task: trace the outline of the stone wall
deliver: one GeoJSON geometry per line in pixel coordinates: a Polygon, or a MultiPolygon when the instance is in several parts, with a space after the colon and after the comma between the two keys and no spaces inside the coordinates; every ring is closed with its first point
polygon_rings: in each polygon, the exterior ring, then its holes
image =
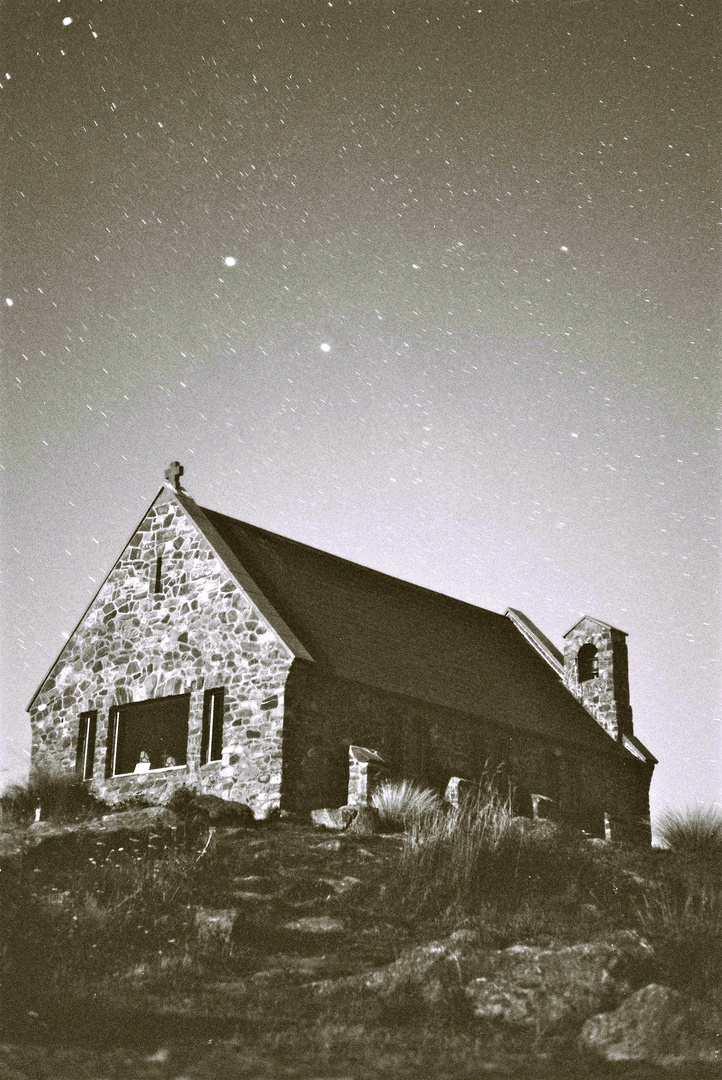
{"type": "Polygon", "coordinates": [[[479,779],[486,767],[512,782],[516,790],[516,812],[532,815],[532,793],[552,799],[551,816],[563,818],[597,835],[604,836],[604,812],[612,817],[618,837],[649,842],[649,816],[648,793],[653,769],[611,742],[605,752],[590,745],[566,743],[460,713],[336,677],[319,666],[296,659],[286,684],[282,806],[299,811],[344,804],[348,787],[348,746],[353,743],[376,750],[384,759],[391,774],[412,779],[443,793],[451,776],[479,779]]]}
{"type": "Polygon", "coordinates": [[[614,739],[633,734],[632,711],[629,699],[627,636],[622,632],[587,616],[566,635],[564,658],[564,681],[573,694],[585,705],[614,739]],[[597,651],[598,676],[579,682],[577,658],[581,647],[591,643],[597,651]]]}
{"type": "Polygon", "coordinates": [[[97,709],[98,719],[92,786],[110,802],[138,792],[159,800],[181,783],[247,803],[261,817],[280,801],[282,728],[285,683],[292,659],[291,653],[223,565],[170,489],[162,489],[43,684],[32,705],[33,765],[74,769],[80,712],[97,709]],[[105,767],[109,712],[113,706],[190,692],[190,709],[187,766],[168,770],[156,769],[147,774],[105,778],[105,767]],[[199,765],[204,690],[225,687],[223,760],[199,765]],[[154,591],[158,557],[161,561],[159,593],[154,591]]]}

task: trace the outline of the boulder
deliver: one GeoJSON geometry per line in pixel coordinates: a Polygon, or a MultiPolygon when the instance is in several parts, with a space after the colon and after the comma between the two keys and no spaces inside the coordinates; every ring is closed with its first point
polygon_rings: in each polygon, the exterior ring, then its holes
{"type": "Polygon", "coordinates": [[[226,943],[230,941],[234,926],[239,912],[235,909],[212,909],[200,907],[196,909],[194,917],[195,927],[199,942],[204,945],[208,945],[218,942],[226,943]]]}
{"type": "Polygon", "coordinates": [[[487,954],[481,961],[481,970],[466,988],[466,994],[474,1014],[480,1019],[522,1027],[532,1027],[541,1032],[556,1031],[562,1027],[577,1024],[606,1007],[613,1007],[647,976],[653,949],[633,932],[624,932],[611,941],[595,942],[556,948],[520,945],[487,954]]]}
{"type": "Polygon", "coordinates": [[[344,987],[368,990],[386,999],[406,999],[435,1006],[464,1002],[477,1018],[486,1022],[554,1032],[579,1024],[605,1007],[613,1007],[647,978],[652,949],[633,932],[618,934],[612,941],[589,943],[567,947],[516,946],[503,950],[480,950],[474,931],[460,930],[446,939],[404,950],[396,961],[384,967],[347,979],[317,984],[317,991],[326,995],[344,987]]]}
{"type": "Polygon", "coordinates": [[[453,934],[447,939],[403,950],[398,959],[382,968],[336,980],[328,980],[314,984],[317,993],[328,997],[343,989],[366,990],[395,1003],[405,1000],[432,1006],[436,1006],[463,995],[463,986],[474,969],[474,955],[471,948],[478,938],[472,931],[462,930],[453,934]]]}
{"type": "Polygon", "coordinates": [[[518,833],[522,841],[527,840],[534,842],[540,840],[550,840],[555,837],[559,830],[558,823],[546,818],[530,818],[522,816],[515,816],[509,821],[509,826],[518,833]]]}
{"type": "Polygon", "coordinates": [[[311,818],[313,825],[336,831],[344,831],[357,836],[366,837],[377,834],[380,830],[380,822],[378,811],[371,806],[355,805],[345,805],[338,808],[325,808],[311,811],[311,818]]]}
{"type": "Polygon", "coordinates": [[[202,825],[229,826],[251,828],[255,826],[255,818],[251,809],[246,804],[224,799],[211,794],[179,793],[169,802],[171,808],[185,819],[202,825]]]}
{"type": "Polygon", "coordinates": [[[580,1050],[608,1062],[627,1061],[642,1061],[668,1065],[680,1063],[719,1063],[722,1058],[722,1013],[711,1005],[684,997],[675,989],[651,983],[627,997],[616,1010],[592,1017],[583,1025],[578,1042],[580,1050]]]}
{"type": "Polygon", "coordinates": [[[471,782],[461,777],[453,776],[448,780],[444,795],[444,801],[448,803],[455,808],[459,808],[464,800],[473,790],[471,782]]]}
{"type": "Polygon", "coordinates": [[[338,933],[344,929],[344,925],[341,920],[327,916],[322,915],[320,916],[306,916],[283,924],[283,929],[299,931],[306,933],[322,934],[327,933],[338,933]]]}
{"type": "Polygon", "coordinates": [[[348,806],[344,806],[337,808],[327,808],[312,810],[311,815],[312,823],[316,826],[332,830],[339,831],[345,830],[355,815],[356,809],[348,806]]]}
{"type": "Polygon", "coordinates": [[[380,819],[378,811],[373,806],[358,806],[354,808],[356,812],[346,830],[348,834],[364,837],[375,835],[380,832],[380,819]]]}
{"type": "Polygon", "coordinates": [[[67,824],[61,824],[50,822],[39,822],[31,824],[26,831],[23,842],[25,847],[30,848],[67,838],[79,841],[96,838],[107,838],[115,843],[120,836],[144,837],[149,834],[176,829],[180,823],[178,816],[169,809],[160,805],[137,809],[132,809],[106,814],[102,818],[67,824]]]}

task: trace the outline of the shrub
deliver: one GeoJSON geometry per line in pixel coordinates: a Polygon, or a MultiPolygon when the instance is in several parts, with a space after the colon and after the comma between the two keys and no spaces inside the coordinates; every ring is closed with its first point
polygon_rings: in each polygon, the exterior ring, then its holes
{"type": "Polygon", "coordinates": [[[387,781],[382,783],[373,793],[371,801],[373,806],[378,812],[382,831],[403,831],[439,812],[441,808],[439,796],[431,790],[422,788],[413,782],[405,780],[399,782],[387,781]]]}
{"type": "Polygon", "coordinates": [[[12,786],[0,798],[3,818],[15,825],[25,825],[34,820],[36,809],[40,807],[42,820],[65,821],[94,816],[107,812],[108,807],[89,790],[88,786],[73,773],[49,769],[36,769],[31,774],[26,784],[12,786]]]}
{"type": "Polygon", "coordinates": [[[668,810],[662,814],[657,824],[657,832],[663,844],[675,852],[715,857],[722,857],[722,812],[715,806],[698,806],[681,810],[668,810]]]}

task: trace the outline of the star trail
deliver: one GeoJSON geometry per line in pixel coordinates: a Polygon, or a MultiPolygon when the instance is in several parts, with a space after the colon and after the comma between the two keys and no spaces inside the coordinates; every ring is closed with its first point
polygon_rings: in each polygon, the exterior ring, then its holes
{"type": "Polygon", "coordinates": [[[186,488],[204,505],[493,610],[520,607],[555,641],[585,612],[628,630],[635,731],[659,758],[651,807],[717,799],[719,779],[719,452],[715,428],[719,391],[719,256],[715,246],[718,76],[712,49],[719,33],[716,4],[628,0],[384,2],[373,0],[208,0],[204,5],[157,0],[15,0],[6,6],[0,94],[6,117],[3,413],[4,722],[7,777],[27,767],[27,702],[158,488],[170,459],[184,462],[186,488]]]}

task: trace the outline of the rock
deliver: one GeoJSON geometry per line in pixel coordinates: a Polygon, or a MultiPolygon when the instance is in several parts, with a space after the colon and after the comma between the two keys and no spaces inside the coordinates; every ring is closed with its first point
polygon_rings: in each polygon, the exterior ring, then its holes
{"type": "Polygon", "coordinates": [[[464,984],[473,972],[474,960],[470,948],[477,940],[473,931],[458,931],[447,939],[404,950],[397,960],[383,968],[333,981],[328,980],[314,984],[316,992],[325,996],[346,989],[364,989],[394,1002],[410,998],[412,1002],[436,1006],[445,1001],[462,996],[464,984]]]}
{"type": "Polygon", "coordinates": [[[199,943],[207,945],[219,942],[229,943],[238,914],[237,909],[218,909],[198,908],[195,912],[194,920],[199,943]]]}
{"type": "Polygon", "coordinates": [[[315,984],[319,994],[333,994],[339,988],[364,989],[387,999],[437,1008],[464,1002],[479,1019],[545,1032],[580,1023],[607,1003],[614,1005],[630,992],[632,981],[643,982],[643,973],[653,950],[633,933],[619,934],[616,940],[553,949],[520,945],[505,950],[481,951],[477,946],[478,936],[471,930],[460,930],[446,939],[404,950],[394,963],[358,976],[315,984]]]}
{"type": "Polygon", "coordinates": [[[348,875],[341,878],[331,878],[323,877],[318,880],[324,885],[328,885],[333,891],[337,895],[345,893],[361,884],[361,879],[348,875]]]}
{"type": "Polygon", "coordinates": [[[177,816],[168,808],[161,806],[153,806],[144,808],[127,810],[103,815],[99,823],[95,822],[87,822],[87,831],[92,831],[99,826],[105,832],[124,830],[133,831],[142,830],[150,826],[177,827],[179,821],[177,816]]]}
{"type": "Polygon", "coordinates": [[[542,818],[534,819],[522,816],[516,816],[511,819],[510,823],[510,827],[518,832],[522,841],[527,839],[533,841],[552,839],[558,832],[558,826],[554,821],[542,818]]]}
{"type": "Polygon", "coordinates": [[[346,829],[346,833],[362,837],[368,837],[377,834],[380,830],[380,818],[378,812],[374,807],[368,806],[357,806],[355,815],[346,829]]]}
{"type": "Polygon", "coordinates": [[[461,777],[453,776],[448,781],[443,798],[448,803],[455,808],[459,808],[464,800],[473,790],[471,782],[461,777]]]}
{"type": "Polygon", "coordinates": [[[334,956],[319,955],[315,956],[294,956],[278,954],[267,958],[268,967],[252,976],[252,982],[256,983],[276,979],[282,980],[291,975],[295,975],[307,978],[317,977],[324,974],[328,975],[332,974],[339,969],[340,965],[338,958],[334,956]]]}
{"type": "Polygon", "coordinates": [[[314,849],[326,851],[337,851],[341,849],[342,843],[340,839],[335,838],[335,839],[326,840],[320,843],[311,845],[314,849]]]}
{"type": "Polygon", "coordinates": [[[722,1056],[722,1012],[703,1002],[686,999],[675,989],[651,983],[625,999],[615,1011],[594,1016],[583,1025],[578,1042],[580,1050],[609,1062],[622,1061],[647,1061],[667,1065],[686,1062],[719,1063],[722,1056]]]}
{"type": "Polygon", "coordinates": [[[612,1007],[631,991],[633,984],[644,980],[652,954],[652,948],[635,934],[626,931],[610,942],[594,942],[553,949],[519,945],[485,955],[476,978],[466,987],[466,995],[476,1016],[481,1019],[522,1027],[534,1027],[538,1031],[550,1031],[579,1022],[606,1007],[612,1007]]]}
{"type": "Polygon", "coordinates": [[[345,830],[355,816],[356,808],[352,808],[348,806],[344,806],[337,808],[327,808],[312,810],[311,815],[312,823],[316,826],[337,831],[345,830]]]}
{"type": "Polygon", "coordinates": [[[159,805],[138,809],[133,809],[106,814],[102,818],[68,824],[55,824],[51,822],[39,822],[31,824],[26,831],[23,844],[27,848],[34,848],[67,837],[81,841],[94,838],[107,838],[117,843],[118,834],[142,837],[160,831],[177,829],[181,820],[168,808],[159,805]]]}
{"type": "Polygon", "coordinates": [[[344,924],[341,920],[325,916],[306,916],[290,922],[283,924],[283,929],[301,931],[307,933],[338,933],[344,929],[344,924]]]}
{"type": "Polygon", "coordinates": [[[229,800],[225,800],[211,794],[195,794],[185,795],[181,798],[179,792],[177,797],[169,802],[170,807],[185,818],[205,824],[211,824],[217,826],[232,826],[248,828],[253,828],[256,823],[252,810],[245,804],[229,800]]]}

